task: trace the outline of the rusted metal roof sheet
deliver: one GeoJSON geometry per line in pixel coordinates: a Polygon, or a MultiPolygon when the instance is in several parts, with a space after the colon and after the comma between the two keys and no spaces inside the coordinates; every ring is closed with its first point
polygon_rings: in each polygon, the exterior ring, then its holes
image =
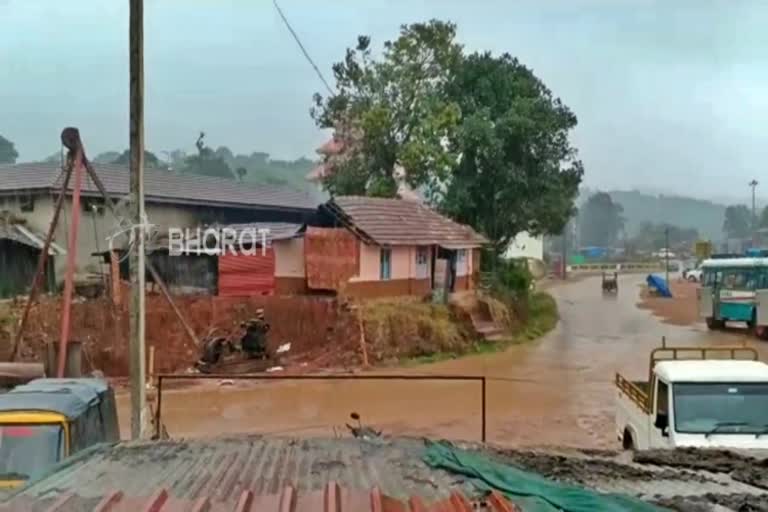
{"type": "MultiPolygon", "coordinates": [[[[206,498],[221,505],[216,510],[234,510],[238,500],[248,496],[268,498],[283,495],[286,488],[292,488],[299,504],[325,490],[328,482],[337,482],[342,489],[341,496],[369,494],[375,486],[380,494],[402,502],[416,496],[426,504],[441,503],[451,499],[451,492],[473,493],[472,485],[450,473],[428,467],[423,461],[424,442],[416,439],[392,439],[370,442],[353,439],[301,439],[245,436],[231,439],[129,443],[98,448],[89,454],[77,456],[59,471],[27,486],[9,502],[17,510],[47,510],[40,503],[50,506],[56,500],[72,494],[72,506],[60,511],[91,510],[111,493],[119,491],[126,506],[114,510],[144,511],[151,494],[165,489],[170,503],[195,504],[206,498]]],[[[251,510],[269,510],[252,506],[251,510]]],[[[437,508],[420,510],[452,510],[437,508]]],[[[420,509],[400,508],[404,511],[420,509]]]]}
{"type": "MultiPolygon", "coordinates": [[[[309,194],[281,186],[253,185],[231,180],[195,175],[183,175],[168,171],[145,169],[145,193],[147,202],[200,205],[254,209],[274,208],[291,211],[313,212],[319,204],[309,194]]],[[[60,164],[43,162],[11,165],[0,165],[0,193],[10,193],[24,191],[56,191],[61,188],[63,175],[60,164]]],[[[129,172],[127,166],[112,164],[94,164],[94,168],[111,196],[119,198],[129,193],[129,172]]],[[[83,181],[83,194],[88,195],[98,195],[94,182],[87,177],[83,181]]]]}
{"type": "Polygon", "coordinates": [[[253,254],[221,254],[218,258],[219,279],[218,290],[218,296],[238,296],[242,297],[258,295],[270,295],[274,293],[275,287],[275,256],[273,247],[267,247],[262,249],[257,248],[253,254]]]}
{"type": "Polygon", "coordinates": [[[418,202],[398,199],[375,198],[352,196],[335,197],[325,205],[325,209],[337,218],[342,224],[351,229],[366,241],[381,245],[449,245],[453,247],[477,247],[487,243],[486,239],[468,226],[457,223],[418,202]]]}
{"type": "Polygon", "coordinates": [[[403,501],[384,495],[377,486],[368,492],[351,490],[343,487],[336,482],[331,482],[321,491],[300,492],[294,486],[287,486],[279,494],[259,495],[247,491],[224,501],[213,496],[203,496],[194,500],[173,497],[167,489],[161,489],[146,497],[132,497],[119,490],[107,492],[97,500],[83,498],[74,494],[65,494],[52,500],[19,500],[4,507],[0,504],[0,512],[11,512],[32,510],[42,505],[47,512],[134,512],[141,511],[164,512],[337,512],[469,512],[479,511],[500,512],[523,512],[496,491],[483,498],[472,500],[460,491],[453,491],[448,498],[429,503],[416,496],[403,501]]]}
{"type": "Polygon", "coordinates": [[[307,280],[307,284],[310,289],[339,291],[348,281],[359,272],[359,240],[347,230],[342,228],[316,228],[308,227],[305,236],[305,264],[307,280]]]}

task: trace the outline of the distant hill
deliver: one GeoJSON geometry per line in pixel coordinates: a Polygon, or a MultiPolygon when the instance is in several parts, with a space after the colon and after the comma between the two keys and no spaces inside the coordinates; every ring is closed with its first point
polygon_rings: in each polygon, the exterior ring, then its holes
{"type": "MultiPolygon", "coordinates": [[[[655,194],[637,191],[615,191],[607,191],[614,201],[619,203],[623,207],[627,231],[630,236],[636,234],[639,227],[643,222],[664,223],[669,223],[682,228],[696,228],[702,236],[714,241],[721,241],[723,237],[722,228],[726,205],[711,201],[675,195],[655,194]]],[[[580,202],[585,200],[596,190],[588,189],[583,189],[580,195],[580,202]]]]}
{"type": "Polygon", "coordinates": [[[635,191],[610,191],[611,197],[623,207],[627,230],[628,234],[634,234],[642,222],[665,223],[673,224],[682,228],[696,228],[702,236],[714,241],[722,240],[722,228],[726,206],[710,201],[686,197],[667,195],[650,195],[635,191]]]}

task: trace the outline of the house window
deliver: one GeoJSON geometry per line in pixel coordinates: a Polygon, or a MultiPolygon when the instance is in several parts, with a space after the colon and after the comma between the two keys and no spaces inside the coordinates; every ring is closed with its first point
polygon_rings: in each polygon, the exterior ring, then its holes
{"type": "Polygon", "coordinates": [[[380,280],[387,280],[391,279],[391,249],[380,249],[380,280]]]}
{"type": "Polygon", "coordinates": [[[419,247],[421,248],[417,248],[416,255],[416,264],[419,265],[426,265],[428,262],[428,250],[427,248],[419,247]]]}
{"type": "Polygon", "coordinates": [[[465,262],[466,258],[466,252],[468,252],[464,249],[460,249],[458,250],[457,251],[457,263],[461,263],[465,262]]]}
{"type": "Polygon", "coordinates": [[[23,212],[32,212],[34,209],[34,196],[31,194],[24,194],[19,197],[20,210],[23,212]]]}
{"type": "Polygon", "coordinates": [[[86,213],[90,213],[96,215],[103,215],[105,212],[105,204],[103,199],[99,198],[84,198],[81,202],[81,206],[82,210],[86,213]]]}

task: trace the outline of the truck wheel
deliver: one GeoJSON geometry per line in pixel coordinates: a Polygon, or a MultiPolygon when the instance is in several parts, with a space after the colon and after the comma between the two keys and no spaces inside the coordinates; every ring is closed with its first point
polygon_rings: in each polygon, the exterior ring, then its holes
{"type": "Polygon", "coordinates": [[[688,281],[693,283],[697,282],[697,280],[695,276],[688,276],[687,279],[688,281]]]}
{"type": "Polygon", "coordinates": [[[625,429],[623,436],[622,442],[622,446],[624,450],[634,451],[636,450],[636,446],[635,442],[631,433],[628,429],[625,429]]]}

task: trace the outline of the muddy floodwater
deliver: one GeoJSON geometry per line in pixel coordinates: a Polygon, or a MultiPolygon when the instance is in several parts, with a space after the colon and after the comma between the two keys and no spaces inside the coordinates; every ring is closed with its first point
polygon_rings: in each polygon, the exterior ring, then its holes
{"type": "MultiPolygon", "coordinates": [[[[520,446],[560,445],[593,448],[613,448],[617,446],[614,423],[614,378],[616,370],[636,379],[647,375],[649,351],[658,346],[663,335],[670,344],[694,344],[717,345],[747,342],[767,355],[761,344],[740,333],[709,333],[701,323],[685,326],[664,324],[650,312],[637,307],[642,276],[620,276],[618,296],[603,296],[598,277],[555,286],[549,290],[558,301],[561,319],[556,329],[538,341],[512,347],[504,352],[477,356],[401,370],[376,370],[380,373],[483,375],[487,377],[488,442],[520,446]]],[[[246,432],[294,435],[344,435],[350,412],[357,411],[366,423],[391,434],[424,435],[454,439],[479,440],[481,431],[481,390],[478,382],[390,381],[312,381],[268,382],[260,381],[221,387],[217,382],[163,393],[163,421],[172,437],[194,437],[246,432]]],[[[119,396],[123,434],[128,434],[128,396],[119,396]]]]}

